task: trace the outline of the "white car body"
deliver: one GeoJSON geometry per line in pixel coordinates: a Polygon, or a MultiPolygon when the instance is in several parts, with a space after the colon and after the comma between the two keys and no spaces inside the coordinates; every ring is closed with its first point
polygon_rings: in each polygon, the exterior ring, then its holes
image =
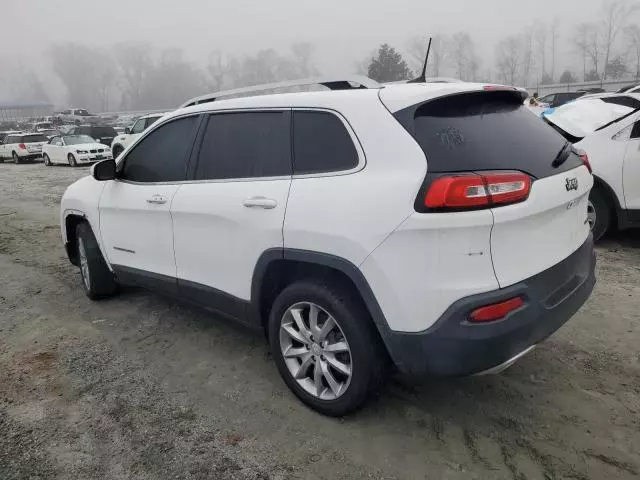
{"type": "Polygon", "coordinates": [[[14,159],[14,161],[18,162],[30,160],[41,160],[42,156],[42,146],[46,143],[47,137],[41,134],[24,132],[22,133],[15,133],[7,135],[0,145],[0,160],[14,159]]]}
{"type": "Polygon", "coordinates": [[[544,117],[570,135],[574,145],[587,153],[597,185],[606,195],[617,218],[618,227],[622,229],[640,226],[640,109],[640,93],[629,92],[585,97],[558,108],[544,117]],[[609,103],[612,99],[626,104],[609,103]]]}
{"type": "MultiPolygon", "coordinates": [[[[67,188],[61,203],[61,233],[71,261],[84,267],[75,236],[78,224],[88,221],[107,266],[119,282],[130,282],[184,296],[249,324],[265,326],[265,293],[287,281],[289,266],[305,278],[317,279],[324,274],[339,276],[352,296],[362,302],[395,365],[410,374],[454,375],[503,368],[552,333],[574,313],[590,294],[594,281],[594,258],[586,212],[593,177],[579,158],[566,150],[567,160],[559,168],[552,165],[565,141],[548,126],[523,110],[521,93],[512,88],[468,83],[384,85],[354,90],[323,91],[259,96],[211,101],[168,113],[118,156],[117,178],[103,181],[87,176],[67,188]],[[277,130],[273,121],[236,141],[230,155],[259,143],[266,146],[264,128],[272,128],[287,139],[269,133],[270,140],[286,142],[281,155],[295,156],[289,174],[247,178],[209,177],[199,173],[200,165],[214,165],[201,146],[192,148],[196,141],[212,132],[214,149],[233,138],[232,122],[269,113],[296,125],[277,130]],[[481,104],[487,99],[503,102],[523,127],[517,141],[528,148],[486,140],[483,151],[470,156],[485,135],[501,135],[503,112],[480,119],[470,112],[468,124],[447,125],[436,112],[443,105],[465,109],[469,100],[481,104]],[[185,142],[176,179],[165,181],[152,171],[148,181],[127,172],[128,162],[145,161],[140,151],[174,145],[165,132],[191,122],[197,125],[176,140],[185,142]],[[476,186],[486,203],[484,208],[427,207],[435,182],[462,182],[479,178],[476,169],[494,170],[476,186]],[[496,325],[468,325],[472,309],[508,299],[523,301],[496,325]],[[428,146],[438,153],[428,156],[409,130],[419,127],[417,119],[439,123],[438,140],[428,146]],[[308,144],[307,158],[323,151],[317,170],[296,171],[308,144]],[[335,160],[332,148],[353,160],[340,169],[327,169],[326,162],[335,160]],[[440,170],[448,154],[469,165],[453,172],[440,170]],[[516,204],[496,205],[504,189],[514,189],[519,196],[516,204]],[[322,150],[329,142],[317,138],[335,138],[330,150],[322,150]],[[299,127],[308,121],[322,128],[299,127]],[[494,193],[487,200],[486,183],[494,193]],[[458,128],[473,128],[462,135],[458,128]],[[527,169],[540,174],[514,172],[527,169]],[[537,152],[522,155],[530,147],[537,152]]],[[[267,161],[269,152],[252,153],[258,166],[267,161]]],[[[464,188],[465,201],[474,202],[476,189],[464,188]]]]}
{"type": "Polygon", "coordinates": [[[140,117],[130,128],[129,133],[124,133],[115,137],[111,145],[111,149],[115,158],[130,145],[138,139],[146,129],[147,129],[154,123],[165,115],[164,113],[157,113],[155,114],[151,114],[140,117]]]}
{"type": "Polygon", "coordinates": [[[91,124],[100,122],[101,120],[99,116],[90,114],[86,109],[66,109],[61,112],[58,117],[63,123],[72,124],[84,124],[91,123],[91,124]]]}
{"type": "Polygon", "coordinates": [[[106,146],[95,141],[79,143],[69,144],[69,139],[78,138],[73,136],[56,136],[51,138],[48,143],[43,145],[42,149],[42,153],[48,157],[51,164],[69,164],[69,154],[73,155],[78,164],[88,164],[103,160],[112,158],[110,149],[106,146]]]}

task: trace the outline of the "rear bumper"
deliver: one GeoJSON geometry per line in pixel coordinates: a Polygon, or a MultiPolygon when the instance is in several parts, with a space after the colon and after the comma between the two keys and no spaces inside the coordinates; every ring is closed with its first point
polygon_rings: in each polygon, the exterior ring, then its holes
{"type": "Polygon", "coordinates": [[[431,328],[423,332],[413,333],[395,332],[381,327],[381,334],[394,363],[405,374],[419,376],[453,376],[474,374],[490,370],[503,364],[527,349],[547,338],[564,324],[585,302],[592,292],[595,282],[595,254],[593,250],[593,241],[591,233],[587,240],[577,251],[555,266],[513,286],[464,298],[454,303],[431,328]],[[469,313],[479,307],[508,299],[521,295],[525,300],[525,305],[501,320],[485,324],[473,324],[468,321],[469,313]]]}

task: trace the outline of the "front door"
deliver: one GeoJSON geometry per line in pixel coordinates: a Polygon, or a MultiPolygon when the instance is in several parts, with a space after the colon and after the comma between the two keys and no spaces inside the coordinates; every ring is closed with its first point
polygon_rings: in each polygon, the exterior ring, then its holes
{"type": "Polygon", "coordinates": [[[174,223],[175,253],[180,294],[242,320],[244,306],[251,297],[251,281],[257,261],[265,250],[283,247],[282,229],[291,180],[290,112],[273,110],[211,114],[204,129],[194,176],[196,181],[182,186],[175,196],[171,210],[174,223]]]}
{"type": "Polygon", "coordinates": [[[185,179],[187,163],[197,128],[199,117],[191,116],[171,120],[160,125],[143,138],[118,164],[117,180],[107,182],[100,199],[100,230],[108,259],[116,274],[123,280],[174,293],[176,289],[176,273],[173,244],[173,230],[170,207],[176,193],[185,179]]]}
{"type": "Polygon", "coordinates": [[[640,120],[634,124],[630,138],[627,145],[623,168],[623,184],[626,209],[631,210],[640,210],[640,120]]]}

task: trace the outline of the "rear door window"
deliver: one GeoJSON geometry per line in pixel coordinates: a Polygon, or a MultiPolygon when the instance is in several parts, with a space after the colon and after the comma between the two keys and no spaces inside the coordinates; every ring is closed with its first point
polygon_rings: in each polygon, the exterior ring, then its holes
{"type": "Polygon", "coordinates": [[[48,139],[45,135],[39,134],[36,134],[32,135],[25,135],[21,138],[21,142],[24,143],[47,142],[49,140],[48,139]]]}
{"type": "Polygon", "coordinates": [[[196,174],[196,179],[235,179],[291,175],[291,157],[289,112],[282,111],[244,112],[213,114],[209,116],[200,148],[196,174]]]}
{"type": "Polygon", "coordinates": [[[332,172],[351,169],[357,167],[359,160],[357,150],[343,122],[333,113],[321,111],[294,111],[293,120],[294,174],[310,174],[324,172],[332,172]]]}
{"type": "Polygon", "coordinates": [[[428,173],[492,170],[519,170],[538,178],[556,174],[579,165],[581,160],[575,155],[573,159],[565,161],[559,169],[551,164],[567,142],[561,135],[530,112],[522,104],[522,100],[511,92],[472,92],[442,98],[427,102],[416,108],[412,118],[411,110],[396,112],[395,116],[414,136],[427,157],[428,173]]]}

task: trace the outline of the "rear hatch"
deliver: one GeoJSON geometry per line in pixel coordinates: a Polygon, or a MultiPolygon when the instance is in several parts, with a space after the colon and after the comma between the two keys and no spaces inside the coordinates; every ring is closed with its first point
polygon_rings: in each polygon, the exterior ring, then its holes
{"type": "Polygon", "coordinates": [[[26,150],[30,153],[40,153],[44,144],[48,142],[48,138],[43,134],[38,134],[24,135],[21,139],[21,143],[25,144],[26,150]]]}
{"type": "Polygon", "coordinates": [[[586,216],[588,194],[593,182],[590,172],[565,138],[526,109],[517,90],[493,90],[466,92],[438,98],[400,110],[394,114],[421,146],[427,158],[427,177],[416,202],[416,210],[436,215],[440,212],[486,208],[491,210],[494,220],[490,242],[492,260],[497,281],[501,287],[506,287],[550,268],[578,249],[590,235],[586,216]],[[443,209],[431,208],[438,203],[428,203],[428,195],[438,180],[481,178],[480,187],[463,186],[469,194],[469,203],[443,203],[443,209]],[[519,196],[502,193],[501,189],[515,186],[522,189],[519,196]],[[486,205],[477,201],[483,194],[486,198],[486,205]]]}

